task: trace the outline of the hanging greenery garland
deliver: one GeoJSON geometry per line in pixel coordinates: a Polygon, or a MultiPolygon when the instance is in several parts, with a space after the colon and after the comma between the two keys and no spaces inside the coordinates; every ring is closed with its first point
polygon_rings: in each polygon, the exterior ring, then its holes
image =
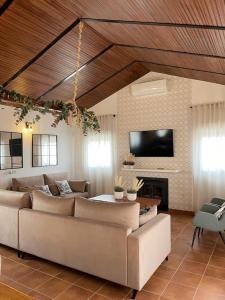
{"type": "MultiPolygon", "coordinates": [[[[81,127],[84,135],[87,135],[88,130],[93,130],[99,132],[100,128],[97,118],[94,112],[83,108],[78,107],[76,103],[76,99],[78,87],[78,83],[80,63],[80,57],[82,37],[82,33],[84,25],[81,21],[79,24],[79,29],[77,47],[76,67],[74,81],[74,85],[73,98],[65,102],[61,100],[49,100],[47,101],[35,100],[30,97],[22,95],[14,91],[9,91],[0,85],[0,103],[2,102],[1,99],[11,101],[17,103],[21,106],[15,109],[14,117],[17,117],[16,122],[17,126],[31,111],[35,111],[41,114],[51,113],[55,118],[52,124],[52,127],[56,127],[60,121],[65,121],[69,126],[75,119],[77,124],[77,125],[81,127]]],[[[40,116],[38,113],[33,119],[33,123],[34,123],[40,120],[40,116]]]]}
{"type": "MultiPolygon", "coordinates": [[[[21,105],[21,107],[15,109],[14,117],[15,116],[17,117],[16,122],[17,125],[25,119],[25,118],[30,112],[35,111],[38,113],[45,115],[47,113],[51,113],[55,118],[51,126],[56,127],[60,121],[65,121],[68,125],[70,117],[76,118],[79,113],[79,124],[82,129],[84,135],[88,134],[88,130],[93,130],[99,132],[100,128],[97,118],[93,111],[90,111],[84,108],[80,108],[76,106],[72,103],[67,103],[61,100],[36,101],[30,97],[22,95],[14,91],[10,91],[4,88],[0,84],[0,104],[4,104],[4,100],[15,102],[15,106],[17,104],[21,105]]],[[[33,123],[40,121],[40,115],[37,113],[33,120],[33,123]]]]}

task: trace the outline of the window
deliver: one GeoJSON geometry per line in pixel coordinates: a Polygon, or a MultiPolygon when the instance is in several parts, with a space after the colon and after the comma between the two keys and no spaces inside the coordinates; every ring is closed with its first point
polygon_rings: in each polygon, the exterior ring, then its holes
{"type": "Polygon", "coordinates": [[[98,141],[92,141],[88,143],[88,166],[92,168],[99,167],[109,167],[111,166],[112,156],[110,142],[98,141]]]}
{"type": "Polygon", "coordinates": [[[57,157],[57,137],[56,135],[52,135],[42,134],[44,135],[38,134],[33,134],[32,137],[32,166],[34,167],[53,166],[57,165],[58,158],[57,157]]]}
{"type": "Polygon", "coordinates": [[[225,172],[225,136],[223,137],[206,137],[202,138],[200,149],[201,151],[201,156],[200,154],[201,160],[201,164],[203,172],[204,171],[215,171],[224,170],[225,172]]]}
{"type": "Polygon", "coordinates": [[[21,133],[0,131],[0,170],[9,169],[14,169],[23,168],[23,150],[22,135],[21,133]]]}

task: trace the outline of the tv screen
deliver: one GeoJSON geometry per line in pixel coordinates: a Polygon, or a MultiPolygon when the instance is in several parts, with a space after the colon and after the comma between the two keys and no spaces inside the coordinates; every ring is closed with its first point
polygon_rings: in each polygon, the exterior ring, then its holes
{"type": "Polygon", "coordinates": [[[136,156],[137,157],[173,157],[174,155],[173,142],[173,130],[171,129],[161,129],[161,130],[139,131],[134,131],[129,133],[130,148],[130,152],[136,156]]]}
{"type": "Polygon", "coordinates": [[[10,139],[9,143],[10,147],[10,156],[22,156],[22,139],[18,139],[20,138],[16,139],[10,139]]]}

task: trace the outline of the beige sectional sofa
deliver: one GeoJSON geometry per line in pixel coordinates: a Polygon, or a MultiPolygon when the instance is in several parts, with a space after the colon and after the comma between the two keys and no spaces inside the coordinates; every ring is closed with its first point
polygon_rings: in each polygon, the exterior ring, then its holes
{"type": "Polygon", "coordinates": [[[11,187],[13,191],[23,191],[23,192],[27,190],[32,189],[32,187],[47,185],[49,186],[51,193],[55,196],[60,196],[59,191],[57,187],[55,182],[57,181],[64,180],[68,180],[68,182],[73,192],[64,196],[65,197],[72,197],[70,196],[79,197],[77,196],[86,197],[90,197],[90,183],[86,181],[80,180],[69,180],[69,177],[67,172],[59,172],[61,173],[45,174],[44,174],[36,176],[25,177],[19,178],[12,178],[12,185],[11,187]],[[83,187],[83,182],[85,185],[84,190],[83,187]]]}
{"type": "MultiPolygon", "coordinates": [[[[159,214],[139,228],[139,203],[134,202],[124,203],[112,203],[96,202],[82,198],[61,198],[48,196],[40,191],[33,191],[33,209],[26,207],[26,203],[17,207],[8,207],[4,204],[0,204],[0,237],[0,242],[24,252],[94,275],[132,288],[135,292],[141,289],[170,252],[171,248],[170,215],[159,214]],[[7,218],[9,213],[11,222],[6,222],[7,218]],[[5,214],[4,221],[1,218],[5,214]]],[[[26,194],[20,192],[20,204],[26,198],[26,194]]]]}

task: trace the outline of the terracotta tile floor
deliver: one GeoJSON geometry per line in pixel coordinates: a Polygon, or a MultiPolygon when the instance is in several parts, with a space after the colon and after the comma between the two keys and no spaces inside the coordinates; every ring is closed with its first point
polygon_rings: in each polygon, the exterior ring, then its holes
{"type": "MultiPolygon", "coordinates": [[[[170,299],[177,300],[225,300],[225,247],[217,234],[209,232],[205,232],[198,242],[197,239],[193,250],[190,246],[193,232],[193,228],[191,222],[192,218],[180,215],[172,215],[172,250],[168,261],[163,262],[136,298],[138,300],[166,300],[170,299]]],[[[82,300],[89,299],[93,300],[122,299],[129,299],[130,289],[81,272],[64,267],[38,258],[32,257],[27,255],[24,260],[18,259],[16,251],[0,245],[1,270],[0,277],[0,281],[5,283],[24,293],[29,295],[38,300],[47,300],[51,299],[62,300],[82,300]]]]}

